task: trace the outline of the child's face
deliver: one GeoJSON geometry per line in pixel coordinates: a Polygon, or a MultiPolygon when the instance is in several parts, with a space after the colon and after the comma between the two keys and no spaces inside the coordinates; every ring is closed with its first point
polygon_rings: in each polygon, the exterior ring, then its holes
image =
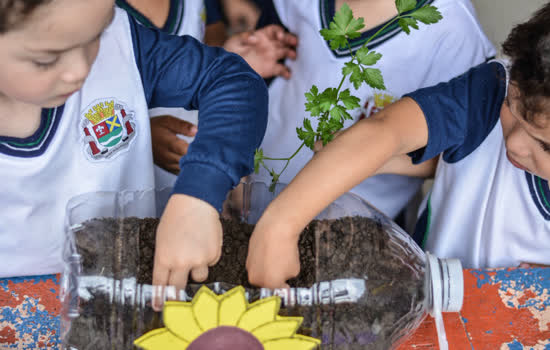
{"type": "MultiPolygon", "coordinates": [[[[501,112],[501,122],[506,145],[508,159],[516,167],[538,176],[546,180],[550,180],[550,123],[541,128],[526,121],[520,114],[518,106],[518,99],[513,96],[517,96],[512,85],[510,85],[507,102],[503,104],[501,112]]],[[[550,107],[546,113],[550,116],[550,107]]],[[[550,106],[549,100],[548,106],[550,106]]]]}
{"type": "Polygon", "coordinates": [[[109,24],[113,15],[114,0],[54,0],[39,7],[19,25],[0,36],[0,100],[17,103],[23,103],[46,107],[62,105],[70,95],[81,88],[98,53],[100,35],[109,24]]]}

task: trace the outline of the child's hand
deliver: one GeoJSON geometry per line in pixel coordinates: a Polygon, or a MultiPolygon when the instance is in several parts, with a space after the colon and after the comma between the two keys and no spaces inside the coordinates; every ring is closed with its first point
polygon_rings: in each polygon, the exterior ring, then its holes
{"type": "Polygon", "coordinates": [[[177,137],[178,134],[192,137],[196,135],[197,131],[197,127],[193,124],[172,116],[167,115],[165,116],[154,117],[150,119],[154,163],[170,172],[177,174],[180,170],[179,165],[180,158],[186,154],[189,144],[184,140],[177,137]]]}
{"type": "Polygon", "coordinates": [[[270,25],[250,33],[242,33],[229,38],[224,45],[224,49],[238,54],[245,59],[250,66],[263,78],[268,78],[276,76],[281,76],[286,79],[290,78],[291,74],[288,68],[283,64],[279,63],[280,60],[288,58],[292,59],[296,59],[296,46],[298,42],[297,37],[292,34],[288,33],[281,27],[277,25],[270,25]]]}
{"type": "Polygon", "coordinates": [[[275,226],[263,226],[260,221],[251,236],[246,264],[246,268],[248,272],[249,282],[254,285],[272,289],[289,287],[286,283],[287,280],[297,276],[300,270],[300,264],[298,246],[298,237],[289,235],[271,228],[275,226]]]}
{"type": "Polygon", "coordinates": [[[170,198],[162,216],[156,234],[156,243],[153,276],[153,285],[172,285],[182,289],[186,286],[190,272],[193,280],[197,282],[203,282],[208,276],[208,267],[217,263],[221,255],[222,239],[222,228],[217,210],[208,203],[195,197],[182,194],[174,194],[170,198]]]}

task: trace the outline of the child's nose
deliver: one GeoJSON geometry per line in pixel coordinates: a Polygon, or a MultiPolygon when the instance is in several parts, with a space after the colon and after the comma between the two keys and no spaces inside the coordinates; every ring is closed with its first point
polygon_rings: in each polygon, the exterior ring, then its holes
{"type": "Polygon", "coordinates": [[[84,51],[78,50],[77,52],[73,52],[72,58],[69,62],[67,69],[63,75],[63,79],[65,83],[76,85],[81,85],[87,76],[90,70],[91,64],[88,59],[84,51]]]}
{"type": "Polygon", "coordinates": [[[525,131],[520,125],[519,123],[515,123],[515,124],[508,136],[506,142],[507,150],[513,155],[518,158],[525,158],[529,157],[530,153],[530,147],[529,145],[531,140],[529,136],[525,131]]]}

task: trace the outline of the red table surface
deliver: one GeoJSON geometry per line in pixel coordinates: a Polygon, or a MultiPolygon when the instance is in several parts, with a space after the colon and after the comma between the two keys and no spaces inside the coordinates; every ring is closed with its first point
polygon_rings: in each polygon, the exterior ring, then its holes
{"type": "MultiPolygon", "coordinates": [[[[463,350],[517,350],[521,349],[550,350],[550,268],[522,269],[464,270],[465,296],[463,308],[460,313],[444,314],[444,320],[450,349],[463,350]]],[[[55,275],[22,278],[0,279],[0,349],[58,349],[60,341],[59,329],[60,325],[59,276],[55,275]]],[[[428,316],[417,330],[399,346],[397,350],[414,349],[426,350],[438,348],[434,320],[428,316]]]]}

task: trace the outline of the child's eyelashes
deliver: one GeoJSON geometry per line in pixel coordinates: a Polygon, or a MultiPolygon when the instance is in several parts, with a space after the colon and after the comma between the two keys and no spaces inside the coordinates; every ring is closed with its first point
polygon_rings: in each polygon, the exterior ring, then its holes
{"type": "Polygon", "coordinates": [[[550,145],[544,142],[539,140],[539,142],[538,140],[540,146],[543,150],[545,152],[550,153],[550,145]]]}
{"type": "Polygon", "coordinates": [[[54,60],[46,61],[37,61],[33,60],[32,63],[37,67],[40,69],[47,69],[52,67],[57,63],[58,59],[56,57],[54,60]]]}

